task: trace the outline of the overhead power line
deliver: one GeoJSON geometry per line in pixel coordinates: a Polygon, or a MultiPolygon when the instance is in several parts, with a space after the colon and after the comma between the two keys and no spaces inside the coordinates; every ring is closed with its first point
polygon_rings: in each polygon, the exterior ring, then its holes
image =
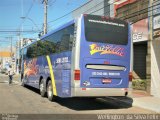
{"type": "MultiPolygon", "coordinates": [[[[66,16],[71,14],[72,13],[77,10],[77,8],[73,10],[55,19],[48,22],[47,21],[48,24],[56,21],[66,16]]],[[[90,8],[85,11],[86,12],[102,4],[103,2],[103,1],[99,3],[90,8]]],[[[33,2],[28,11],[26,15],[28,16],[29,12],[33,6],[33,3],[35,2],[33,2]]],[[[106,7],[110,5],[115,3],[115,2],[111,3],[109,5],[105,6],[106,7]]],[[[25,22],[22,22],[19,27],[20,30],[20,26],[25,22]]],[[[86,4],[92,1],[93,0],[91,0],[86,3],[86,4]]],[[[37,25],[41,25],[43,23],[39,24],[35,24],[37,25]]],[[[53,3],[54,3],[57,1],[55,0],[53,3]]],[[[85,6],[83,5],[81,6],[79,7],[81,7],[85,6]]],[[[24,25],[27,26],[31,26],[29,25],[24,25]]],[[[41,1],[43,2],[45,0],[41,1]]],[[[36,0],[34,0],[34,1],[35,1],[36,0]]],[[[104,8],[105,7],[103,7],[103,8],[104,8]]],[[[102,8],[101,7],[101,9],[102,9],[102,8]]],[[[25,17],[25,16],[24,15],[24,17],[25,17]]]]}
{"type": "MultiPolygon", "coordinates": [[[[160,3],[158,3],[151,6],[147,6],[146,8],[140,10],[133,13],[131,13],[127,15],[120,17],[118,18],[121,19],[123,18],[125,20],[136,17],[137,16],[143,14],[148,13],[148,18],[149,17],[152,15],[149,15],[149,12],[151,12],[155,10],[160,8],[160,7],[159,7],[152,9],[151,8],[155,7],[159,5],[160,5],[160,3]],[[150,9],[151,9],[151,10],[150,11],[150,9]]],[[[158,2],[157,0],[155,3],[158,2]]],[[[133,21],[132,25],[134,23],[133,21]]],[[[106,13],[109,11],[105,12],[106,13]]],[[[143,17],[143,19],[144,19],[144,18],[143,17]]]]}
{"type": "MultiPolygon", "coordinates": [[[[28,13],[24,14],[26,15],[21,17],[28,17],[29,14],[34,4],[35,0],[33,0],[32,3],[27,12],[28,13]]],[[[25,21],[25,19],[23,19],[18,28],[18,31],[20,29],[22,25],[25,21]]],[[[22,7],[22,9],[23,9],[23,8],[22,7]]]]}
{"type": "MultiPolygon", "coordinates": [[[[57,20],[61,19],[73,13],[72,13],[77,10],[77,8],[53,20],[52,20],[48,22],[48,25],[49,23],[56,22],[57,20]]],[[[100,3],[102,3],[101,1],[99,4],[92,7],[93,8],[101,4],[100,3]]],[[[86,3],[88,3],[92,1],[92,0],[86,3]]],[[[80,8],[81,8],[81,7],[84,6],[83,4],[80,8]]],[[[84,12],[88,11],[89,9],[84,12]]],[[[112,4],[116,2],[111,3],[112,4]]],[[[91,8],[90,8],[91,9],[91,8]]]]}
{"type": "MultiPolygon", "coordinates": [[[[143,13],[151,12],[151,10],[147,10],[150,8],[155,6],[160,5],[160,4],[157,4],[150,6],[143,9],[139,11],[137,11],[133,13],[129,14],[124,17],[119,17],[122,18],[128,19],[136,16],[140,14],[145,14],[143,13]],[[148,11],[145,11],[146,10],[148,11]]],[[[74,10],[73,10],[55,19],[48,22],[49,23],[56,22],[56,21],[65,17],[71,14],[76,10],[78,10],[76,9],[74,10]]],[[[98,11],[99,11],[104,8],[108,7],[116,2],[112,2],[114,3],[110,3],[110,4],[100,8],[99,9],[92,12],[90,13],[92,14],[98,11]]],[[[91,8],[85,11],[86,12],[97,6],[101,5],[102,2],[99,3],[91,8]]],[[[113,12],[113,10],[111,11],[106,11],[104,14],[111,12],[113,12]]],[[[159,8],[156,8],[152,10],[158,9],[159,8]]]]}
{"type": "Polygon", "coordinates": [[[21,31],[17,30],[0,30],[0,32],[5,32],[3,33],[8,32],[36,32],[38,31],[28,30],[21,31]]]}

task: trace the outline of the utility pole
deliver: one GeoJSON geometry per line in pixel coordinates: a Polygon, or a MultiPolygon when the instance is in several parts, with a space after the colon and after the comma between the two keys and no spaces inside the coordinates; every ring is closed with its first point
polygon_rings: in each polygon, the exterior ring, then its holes
{"type": "Polygon", "coordinates": [[[10,42],[10,63],[12,66],[12,56],[13,58],[12,49],[12,37],[6,37],[10,42]]]}
{"type": "Polygon", "coordinates": [[[43,0],[43,2],[42,2],[44,5],[44,19],[43,32],[44,35],[47,34],[47,10],[48,4],[48,0],[43,0]]]}
{"type": "Polygon", "coordinates": [[[11,64],[13,68],[13,62],[12,61],[13,57],[12,50],[12,37],[10,37],[11,47],[10,51],[11,55],[10,54],[11,60],[11,64]]]}
{"type": "Polygon", "coordinates": [[[11,47],[11,51],[10,49],[11,53],[11,59],[13,57],[12,50],[12,37],[10,37],[11,47]]]}
{"type": "Polygon", "coordinates": [[[12,37],[6,37],[9,41],[10,39],[10,56],[12,59],[12,37]]]}
{"type": "Polygon", "coordinates": [[[151,49],[153,38],[153,0],[149,0],[149,8],[148,9],[149,13],[148,11],[149,21],[149,39],[148,44],[147,48],[148,46],[147,51],[147,57],[146,55],[147,60],[146,64],[147,70],[146,71],[147,77],[146,75],[147,79],[147,83],[146,90],[150,95],[151,93],[151,49]]]}
{"type": "Polygon", "coordinates": [[[17,74],[19,74],[19,70],[20,62],[20,47],[21,43],[20,36],[17,38],[19,39],[16,44],[16,68],[17,74]]]}

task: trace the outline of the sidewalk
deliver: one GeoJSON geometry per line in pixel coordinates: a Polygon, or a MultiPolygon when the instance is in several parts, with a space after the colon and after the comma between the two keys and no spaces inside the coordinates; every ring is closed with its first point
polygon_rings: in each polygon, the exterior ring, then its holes
{"type": "Polygon", "coordinates": [[[131,105],[138,107],[145,108],[143,109],[148,109],[154,111],[158,113],[160,113],[160,98],[158,98],[151,96],[144,91],[137,90],[133,90],[132,96],[131,96],[133,100],[133,104],[131,105]]]}
{"type": "MultiPolygon", "coordinates": [[[[4,74],[1,74],[0,72],[0,83],[8,83],[9,78],[8,75],[4,74]]],[[[15,74],[13,77],[13,78],[12,82],[16,84],[21,84],[20,81],[20,74],[15,74]]]]}

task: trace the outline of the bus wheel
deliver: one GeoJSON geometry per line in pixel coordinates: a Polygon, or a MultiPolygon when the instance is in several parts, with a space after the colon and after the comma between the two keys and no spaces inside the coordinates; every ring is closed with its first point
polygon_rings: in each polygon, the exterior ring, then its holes
{"type": "Polygon", "coordinates": [[[47,96],[46,95],[45,87],[44,82],[44,80],[42,79],[39,86],[40,90],[40,95],[43,97],[47,96]]]}
{"type": "Polygon", "coordinates": [[[25,79],[24,76],[21,80],[21,86],[25,87],[25,79]]]}
{"type": "Polygon", "coordinates": [[[21,81],[22,81],[21,84],[21,86],[25,87],[24,81],[24,77],[21,81]]]}
{"type": "Polygon", "coordinates": [[[23,79],[23,74],[21,74],[20,78],[21,76],[21,83],[23,79]]]}
{"type": "Polygon", "coordinates": [[[50,80],[47,85],[47,94],[48,98],[50,101],[54,101],[55,100],[55,96],[53,94],[53,90],[52,85],[50,80]]]}

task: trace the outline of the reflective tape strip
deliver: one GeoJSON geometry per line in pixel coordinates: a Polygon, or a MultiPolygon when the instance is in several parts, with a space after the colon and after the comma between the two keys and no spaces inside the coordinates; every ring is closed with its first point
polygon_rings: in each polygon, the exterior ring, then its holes
{"type": "Polygon", "coordinates": [[[51,77],[52,85],[53,91],[53,95],[57,96],[57,92],[56,87],[54,76],[53,70],[50,58],[48,55],[46,56],[48,63],[49,69],[51,77]]]}

